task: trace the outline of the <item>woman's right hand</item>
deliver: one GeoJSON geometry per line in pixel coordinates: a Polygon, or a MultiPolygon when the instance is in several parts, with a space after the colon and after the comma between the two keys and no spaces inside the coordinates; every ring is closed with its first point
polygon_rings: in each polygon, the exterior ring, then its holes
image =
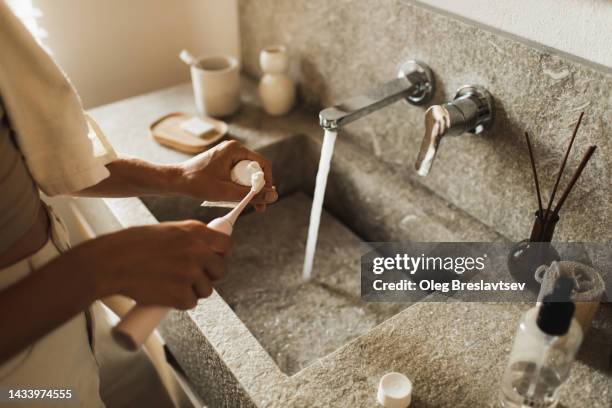
{"type": "Polygon", "coordinates": [[[140,305],[159,305],[183,309],[193,308],[197,304],[197,300],[211,295],[214,282],[223,278],[226,272],[225,257],[231,248],[231,237],[210,229],[202,222],[190,220],[175,222],[166,222],[155,225],[130,228],[103,236],[80,245],[55,260],[70,268],[76,268],[82,273],[91,273],[94,294],[99,298],[115,294],[122,294],[135,300],[140,305]]]}

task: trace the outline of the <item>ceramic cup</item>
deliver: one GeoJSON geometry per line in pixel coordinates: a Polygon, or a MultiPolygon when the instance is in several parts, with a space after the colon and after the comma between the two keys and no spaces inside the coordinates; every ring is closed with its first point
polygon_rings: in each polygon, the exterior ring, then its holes
{"type": "Polygon", "coordinates": [[[207,116],[216,117],[221,117],[230,115],[236,112],[240,105],[240,86],[239,65],[236,58],[229,56],[211,56],[199,58],[197,63],[191,66],[191,75],[196,105],[200,113],[207,116]]]}

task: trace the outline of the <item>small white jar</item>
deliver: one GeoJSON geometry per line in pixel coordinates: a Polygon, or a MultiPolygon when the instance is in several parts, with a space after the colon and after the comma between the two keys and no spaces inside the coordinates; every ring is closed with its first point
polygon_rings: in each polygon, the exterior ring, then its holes
{"type": "Polygon", "coordinates": [[[264,74],[261,79],[259,85],[259,95],[265,111],[271,115],[283,115],[289,112],[292,108],[295,102],[295,84],[287,74],[288,66],[288,60],[286,47],[281,45],[275,45],[264,48],[260,54],[260,65],[264,74]]]}

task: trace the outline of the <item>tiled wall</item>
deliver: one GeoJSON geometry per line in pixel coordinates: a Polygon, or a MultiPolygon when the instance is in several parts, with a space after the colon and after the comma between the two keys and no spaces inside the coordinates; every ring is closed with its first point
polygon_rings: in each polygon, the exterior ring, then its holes
{"type": "MultiPolygon", "coordinates": [[[[532,178],[523,131],[531,132],[546,201],[574,124],[582,110],[587,112],[567,167],[572,172],[588,145],[597,144],[598,149],[564,208],[555,238],[561,240],[606,242],[612,239],[611,209],[612,78],[609,74],[444,15],[397,0],[240,0],[241,37],[244,69],[252,75],[259,75],[258,53],[266,44],[285,43],[290,50],[293,64],[292,73],[300,81],[300,91],[305,103],[314,109],[329,105],[366,88],[395,76],[397,67],[403,60],[415,58],[427,62],[436,73],[437,91],[433,103],[441,103],[452,98],[457,88],[465,84],[485,85],[497,100],[497,118],[494,128],[480,136],[465,136],[444,139],[430,176],[417,180],[437,194],[512,239],[527,238],[536,204],[532,178]]],[[[369,151],[374,159],[384,161],[410,177],[418,178],[412,167],[422,138],[424,109],[399,103],[346,127],[340,137],[348,138],[369,151]]],[[[569,171],[561,184],[562,188],[569,179],[569,171]]]]}

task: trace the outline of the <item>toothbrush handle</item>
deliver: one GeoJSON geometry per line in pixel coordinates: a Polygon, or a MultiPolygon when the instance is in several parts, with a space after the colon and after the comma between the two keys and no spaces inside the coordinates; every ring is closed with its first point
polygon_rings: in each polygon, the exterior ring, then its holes
{"type": "MultiPolygon", "coordinates": [[[[115,341],[122,347],[127,350],[132,351],[139,349],[172,308],[161,306],[143,306],[135,305],[120,321],[112,330],[112,334],[115,341]]],[[[218,217],[206,225],[213,230],[232,236],[233,228],[232,223],[225,217],[218,217]]]]}
{"type": "MultiPolygon", "coordinates": [[[[239,202],[237,206],[233,208],[230,212],[223,217],[213,220],[211,223],[221,219],[225,219],[233,225],[236,221],[239,215],[240,215],[247,205],[257,193],[258,191],[252,188],[246,196],[239,202]]],[[[230,233],[227,235],[231,235],[231,231],[230,233]]],[[[226,231],[219,231],[222,232],[226,231]]]]}
{"type": "Polygon", "coordinates": [[[135,351],[139,349],[171,309],[167,307],[159,306],[143,306],[135,305],[120,321],[112,330],[112,335],[115,341],[123,348],[130,351],[135,351]]]}

